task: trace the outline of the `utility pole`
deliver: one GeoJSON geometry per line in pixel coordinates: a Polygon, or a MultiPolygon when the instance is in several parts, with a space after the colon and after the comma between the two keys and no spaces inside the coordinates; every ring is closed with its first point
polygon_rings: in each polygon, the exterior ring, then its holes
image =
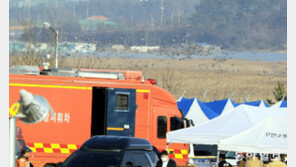
{"type": "Polygon", "coordinates": [[[190,33],[186,32],[185,37],[186,38],[185,45],[188,46],[188,38],[189,34],[190,33]]]}
{"type": "Polygon", "coordinates": [[[151,14],[151,28],[154,24],[154,21],[152,13],[151,14]]]}
{"type": "Polygon", "coordinates": [[[76,18],[77,15],[76,14],[76,0],[74,0],[73,9],[73,14],[76,18]]]}
{"type": "Polygon", "coordinates": [[[31,0],[28,0],[28,17],[30,21],[31,19],[31,0]]]}
{"type": "Polygon", "coordinates": [[[86,9],[87,7],[86,12],[86,16],[88,19],[89,15],[89,0],[87,0],[87,4],[86,4],[87,6],[86,9]]]}
{"type": "Polygon", "coordinates": [[[53,33],[54,37],[56,41],[55,52],[55,67],[58,68],[58,48],[59,38],[59,34],[58,30],[56,30],[52,27],[51,26],[48,22],[44,22],[43,24],[45,28],[50,29],[53,33]]]}
{"type": "Polygon", "coordinates": [[[174,23],[174,13],[172,11],[171,16],[171,25],[175,24],[174,23]]]}
{"type": "Polygon", "coordinates": [[[58,68],[58,49],[59,37],[59,33],[57,29],[56,32],[56,41],[55,54],[55,68],[58,68]]]}
{"type": "Polygon", "coordinates": [[[181,12],[182,11],[178,10],[178,22],[180,26],[181,24],[181,12]]]}
{"type": "Polygon", "coordinates": [[[157,45],[157,39],[156,30],[156,26],[152,13],[151,14],[151,22],[152,26],[151,24],[151,29],[154,34],[153,36],[153,40],[150,41],[153,41],[149,44],[151,45],[157,45]]]}
{"type": "Polygon", "coordinates": [[[146,28],[146,36],[145,34],[146,38],[145,36],[146,40],[146,46],[148,46],[148,30],[146,28]]]}
{"type": "Polygon", "coordinates": [[[135,39],[134,35],[135,37],[134,33],[135,31],[134,24],[134,16],[132,12],[131,16],[131,20],[132,32],[132,46],[134,46],[135,39]]]}
{"type": "Polygon", "coordinates": [[[163,26],[163,19],[164,9],[163,4],[163,0],[161,0],[161,4],[160,2],[161,8],[160,6],[161,12],[161,17],[160,20],[161,18],[160,25],[163,26]]]}

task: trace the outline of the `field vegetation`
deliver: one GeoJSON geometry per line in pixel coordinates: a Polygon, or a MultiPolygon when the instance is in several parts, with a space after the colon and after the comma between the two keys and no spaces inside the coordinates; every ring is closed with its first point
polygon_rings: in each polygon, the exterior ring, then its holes
{"type": "MultiPolygon", "coordinates": [[[[59,67],[65,67],[82,68],[105,69],[138,70],[143,72],[146,77],[155,79],[157,81],[157,85],[169,91],[174,95],[176,99],[183,95],[188,98],[196,97],[203,101],[208,101],[231,98],[236,102],[242,102],[246,100],[250,101],[254,100],[269,99],[275,102],[276,100],[273,92],[278,85],[278,81],[282,86],[284,90],[287,86],[287,66],[286,62],[275,62],[253,61],[230,59],[207,59],[191,60],[161,59],[150,59],[146,58],[140,59],[130,58],[108,57],[103,58],[92,56],[87,57],[64,57],[59,60],[59,67]]],[[[15,55],[10,57],[10,65],[42,65],[42,59],[38,56],[34,56],[30,58],[27,56],[19,56],[15,55]]],[[[50,64],[53,65],[53,59],[50,64]]]]}

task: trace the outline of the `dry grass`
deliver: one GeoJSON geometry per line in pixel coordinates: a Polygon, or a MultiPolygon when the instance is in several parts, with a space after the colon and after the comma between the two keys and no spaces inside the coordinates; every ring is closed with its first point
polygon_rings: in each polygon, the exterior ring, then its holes
{"type": "MultiPolygon", "coordinates": [[[[286,88],[287,82],[287,67],[286,62],[274,62],[252,61],[230,59],[220,62],[212,59],[194,60],[170,60],[148,59],[116,58],[117,57],[107,58],[95,58],[97,57],[79,58],[67,57],[59,60],[60,64],[60,67],[75,67],[107,69],[114,69],[137,70],[143,71],[145,76],[156,79],[159,86],[169,90],[177,99],[186,90],[185,98],[196,97],[203,101],[210,101],[232,97],[235,102],[242,102],[249,96],[248,101],[263,99],[271,99],[275,101],[272,91],[277,86],[277,82],[285,83],[284,84],[286,88]]],[[[10,56],[10,65],[21,64],[25,64],[19,61],[16,56],[10,56]]],[[[40,64],[40,62],[34,65],[40,64]]]]}

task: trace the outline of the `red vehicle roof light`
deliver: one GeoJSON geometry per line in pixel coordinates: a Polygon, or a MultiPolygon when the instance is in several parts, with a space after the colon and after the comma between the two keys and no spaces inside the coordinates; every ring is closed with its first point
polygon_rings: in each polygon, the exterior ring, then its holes
{"type": "Polygon", "coordinates": [[[148,79],[148,80],[151,84],[156,85],[157,84],[155,80],[153,79],[148,79]]]}

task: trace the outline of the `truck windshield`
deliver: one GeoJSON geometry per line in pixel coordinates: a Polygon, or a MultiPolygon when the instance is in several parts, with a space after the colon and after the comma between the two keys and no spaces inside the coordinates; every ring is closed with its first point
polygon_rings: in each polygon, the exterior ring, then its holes
{"type": "Polygon", "coordinates": [[[197,156],[216,156],[217,154],[217,145],[195,145],[194,143],[193,147],[194,145],[194,155],[197,156]]]}
{"type": "Polygon", "coordinates": [[[88,167],[93,167],[97,166],[104,167],[118,167],[120,166],[121,158],[121,153],[117,153],[111,152],[113,153],[106,152],[102,152],[84,151],[78,150],[75,152],[66,159],[62,166],[65,167],[79,167],[83,166],[88,167]]]}

